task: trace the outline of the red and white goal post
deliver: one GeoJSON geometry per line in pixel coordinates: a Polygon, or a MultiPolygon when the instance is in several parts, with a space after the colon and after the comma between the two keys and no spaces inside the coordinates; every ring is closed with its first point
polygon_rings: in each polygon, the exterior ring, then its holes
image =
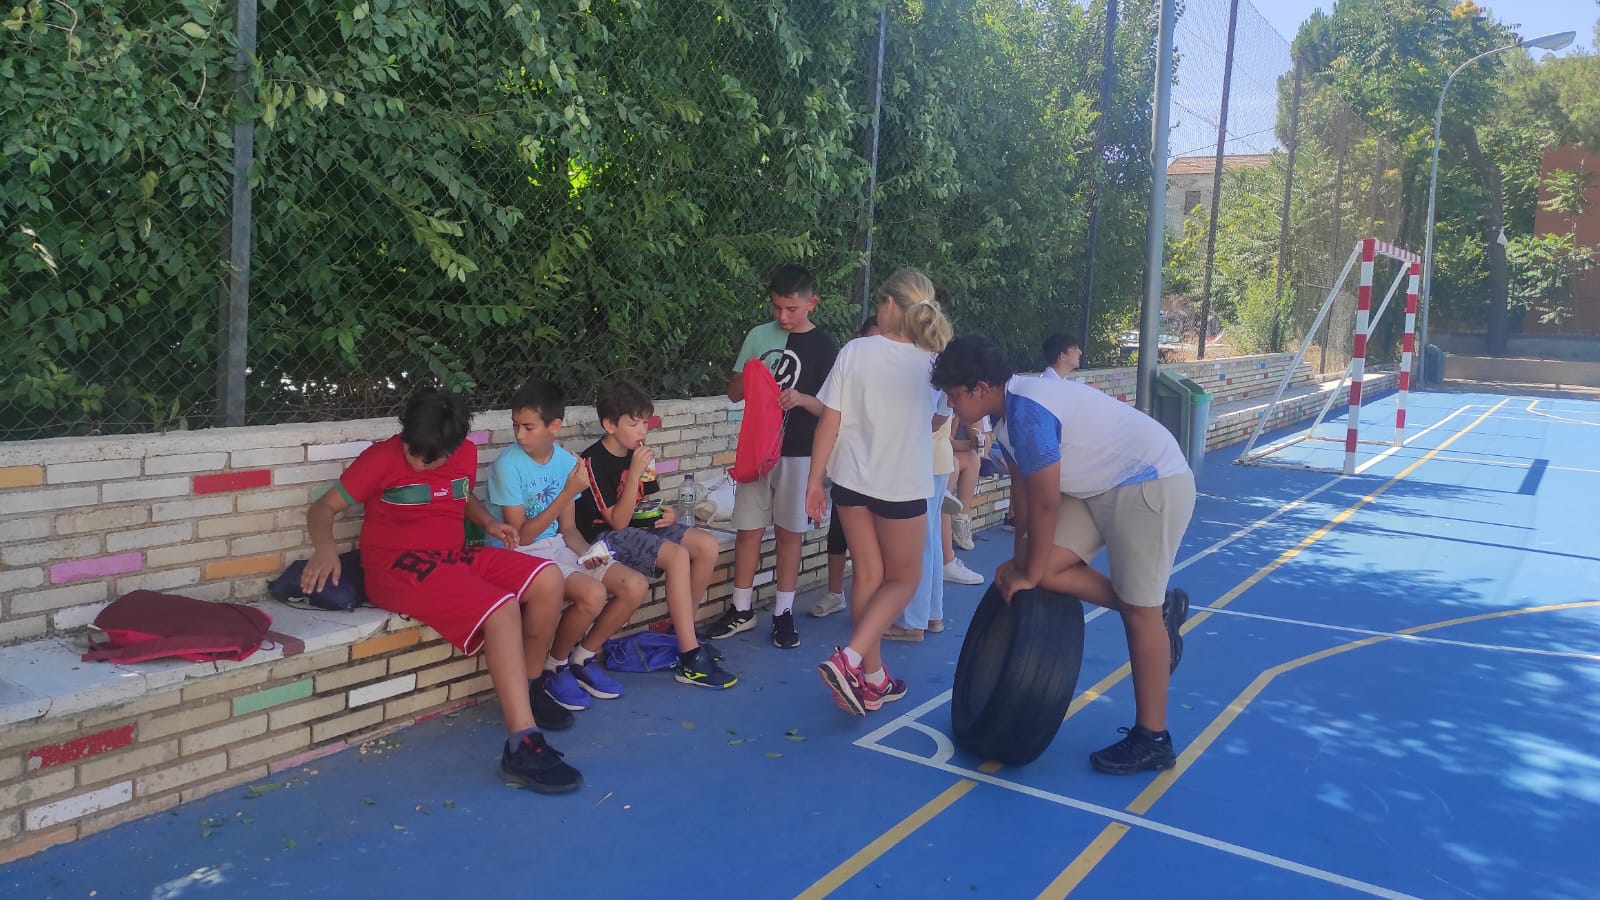
{"type": "Polygon", "coordinates": [[[1372,238],[1359,240],[1300,344],[1292,365],[1285,371],[1272,400],[1263,411],[1238,463],[1354,474],[1358,444],[1403,445],[1407,399],[1410,387],[1421,264],[1420,256],[1404,248],[1372,238]],[[1318,329],[1322,326],[1340,290],[1358,261],[1360,266],[1351,360],[1339,383],[1330,391],[1318,414],[1307,429],[1258,450],[1254,448],[1276,412],[1318,329]],[[1404,279],[1408,281],[1402,351],[1398,376],[1398,398],[1395,433],[1390,441],[1366,441],[1359,439],[1359,423],[1368,339],[1404,279]],[[1315,433],[1347,382],[1349,406],[1342,467],[1338,468],[1271,460],[1272,454],[1303,441],[1338,441],[1331,437],[1322,437],[1315,433]],[[1371,313],[1372,284],[1377,256],[1393,259],[1403,264],[1375,314],[1371,313]]]}

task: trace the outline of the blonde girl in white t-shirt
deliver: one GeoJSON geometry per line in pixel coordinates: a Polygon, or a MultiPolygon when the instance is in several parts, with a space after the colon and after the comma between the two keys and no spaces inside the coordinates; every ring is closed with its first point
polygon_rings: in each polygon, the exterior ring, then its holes
{"type": "Polygon", "coordinates": [[[879,648],[882,635],[903,611],[920,580],[933,467],[932,424],[934,401],[928,385],[932,360],[951,338],[952,328],[936,301],[933,283],[919,271],[902,268],[877,290],[879,335],[852,340],[839,353],[829,377],[817,395],[824,407],[816,432],[806,498],[808,515],[820,522],[826,509],[825,476],[833,481],[832,495],[855,565],[850,604],[852,634],[848,644],[818,666],[839,707],[858,717],[906,695],[906,684],[885,672],[879,648]]]}

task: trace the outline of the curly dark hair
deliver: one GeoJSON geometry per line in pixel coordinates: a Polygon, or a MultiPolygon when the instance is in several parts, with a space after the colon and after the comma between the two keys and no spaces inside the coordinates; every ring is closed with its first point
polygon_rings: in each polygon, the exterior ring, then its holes
{"type": "Polygon", "coordinates": [[[421,388],[409,398],[400,417],[401,437],[406,449],[426,463],[432,463],[455,452],[467,438],[471,424],[471,411],[465,398],[460,394],[433,387],[421,388]]]}
{"type": "Polygon", "coordinates": [[[615,379],[602,384],[597,391],[596,408],[599,419],[603,422],[617,422],[624,416],[632,416],[636,418],[648,418],[654,413],[653,402],[646,391],[636,383],[626,379],[615,379]]]}
{"type": "Polygon", "coordinates": [[[940,390],[959,388],[973,389],[981,383],[1003,388],[1015,372],[1004,352],[990,339],[981,335],[962,335],[954,338],[935,359],[930,378],[931,385],[940,390]]]}

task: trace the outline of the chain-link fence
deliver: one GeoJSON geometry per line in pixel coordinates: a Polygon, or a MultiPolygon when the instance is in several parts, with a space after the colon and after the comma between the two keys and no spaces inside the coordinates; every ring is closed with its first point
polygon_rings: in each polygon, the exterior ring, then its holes
{"type": "MultiPolygon", "coordinates": [[[[1395,241],[1402,199],[1398,153],[1318,76],[1322,62],[1298,55],[1249,2],[1188,0],[1178,28],[1172,164],[1169,168],[1169,236],[1167,317],[1197,355],[1294,350],[1306,336],[1358,239],[1370,236],[1395,241]]],[[[1317,333],[1306,359],[1323,371],[1340,371],[1349,360],[1355,319],[1356,282],[1350,278],[1317,333]]],[[[1369,346],[1369,357],[1392,359],[1403,317],[1390,310],[1369,346]]],[[[1377,282],[1387,288],[1395,263],[1379,263],[1377,282]]]]}
{"type": "MultiPolygon", "coordinates": [[[[0,440],[386,415],[419,383],[465,389],[478,409],[499,406],[532,373],[558,379],[580,403],[606,375],[629,374],[660,398],[720,392],[742,333],[766,316],[762,282],[773,264],[798,259],[819,274],[822,324],[842,338],[854,327],[864,288],[906,264],[933,275],[959,330],[986,330],[1031,366],[1046,332],[1079,329],[1091,283],[1090,362],[1111,363],[1141,295],[1156,1],[1052,4],[682,0],[457,0],[178,0],[25,2],[0,24],[0,294],[8,324],[0,340],[0,440]],[[1105,100],[1101,93],[1108,19],[1115,22],[1105,100]]],[[[1389,152],[1308,76],[1294,104],[1287,44],[1241,3],[1209,305],[1204,302],[1206,209],[1169,231],[1174,321],[1197,322],[1201,304],[1239,351],[1293,342],[1351,243],[1392,221],[1389,152]],[[1279,215],[1294,147],[1291,213],[1279,215]]],[[[1180,22],[1175,149],[1213,161],[1227,42],[1227,0],[1191,0],[1180,22]]],[[[1350,329],[1333,321],[1325,344],[1350,329]]]]}

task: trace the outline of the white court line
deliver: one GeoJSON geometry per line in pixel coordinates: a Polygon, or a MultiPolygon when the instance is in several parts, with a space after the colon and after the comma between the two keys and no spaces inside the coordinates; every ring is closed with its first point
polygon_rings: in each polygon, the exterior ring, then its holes
{"type": "Polygon", "coordinates": [[[1364,474],[1373,467],[1394,454],[1403,447],[1411,445],[1430,432],[1442,426],[1458,416],[1478,406],[1484,406],[1488,404],[1466,404],[1432,425],[1404,440],[1402,447],[1390,447],[1356,468],[1354,474],[1364,474]]]}
{"type": "Polygon", "coordinates": [[[1174,838],[1371,895],[1396,900],[1420,900],[1414,896],[1215,838],[1169,825],[1138,815],[1038,789],[979,771],[873,743],[865,743],[868,738],[861,738],[856,744],[890,756],[913,762],[950,774],[1001,788],[1174,838]]]}
{"type": "Polygon", "coordinates": [[[1199,606],[1194,608],[1217,614],[1361,635],[1385,637],[1398,641],[1438,644],[1467,648],[1584,660],[1600,662],[1600,654],[1585,653],[1576,651],[1559,651],[1457,640],[1338,625],[1246,612],[1229,608],[1199,606]]]}
{"type": "MultiPolygon", "coordinates": [[[[1533,399],[1529,404],[1524,411],[1546,418],[1554,420],[1597,427],[1600,427],[1600,422],[1596,422],[1565,417],[1542,411],[1534,408],[1541,401],[1538,399],[1533,399]]],[[[1569,410],[1563,410],[1564,413],[1569,410]]]]}
{"type": "MultiPolygon", "coordinates": [[[[1339,476],[1309,491],[1262,518],[1241,529],[1237,530],[1222,540],[1176,563],[1171,571],[1175,574],[1206,557],[1224,548],[1304,504],[1316,496],[1338,484],[1350,476],[1339,476]]],[[[1436,423],[1416,433],[1404,442],[1408,445],[1471,409],[1482,404],[1468,404],[1459,408],[1436,423]]],[[[1356,469],[1356,474],[1362,474],[1372,466],[1401,448],[1391,448],[1356,469]]],[[[1091,616],[1107,611],[1098,608],[1091,616]]]]}

